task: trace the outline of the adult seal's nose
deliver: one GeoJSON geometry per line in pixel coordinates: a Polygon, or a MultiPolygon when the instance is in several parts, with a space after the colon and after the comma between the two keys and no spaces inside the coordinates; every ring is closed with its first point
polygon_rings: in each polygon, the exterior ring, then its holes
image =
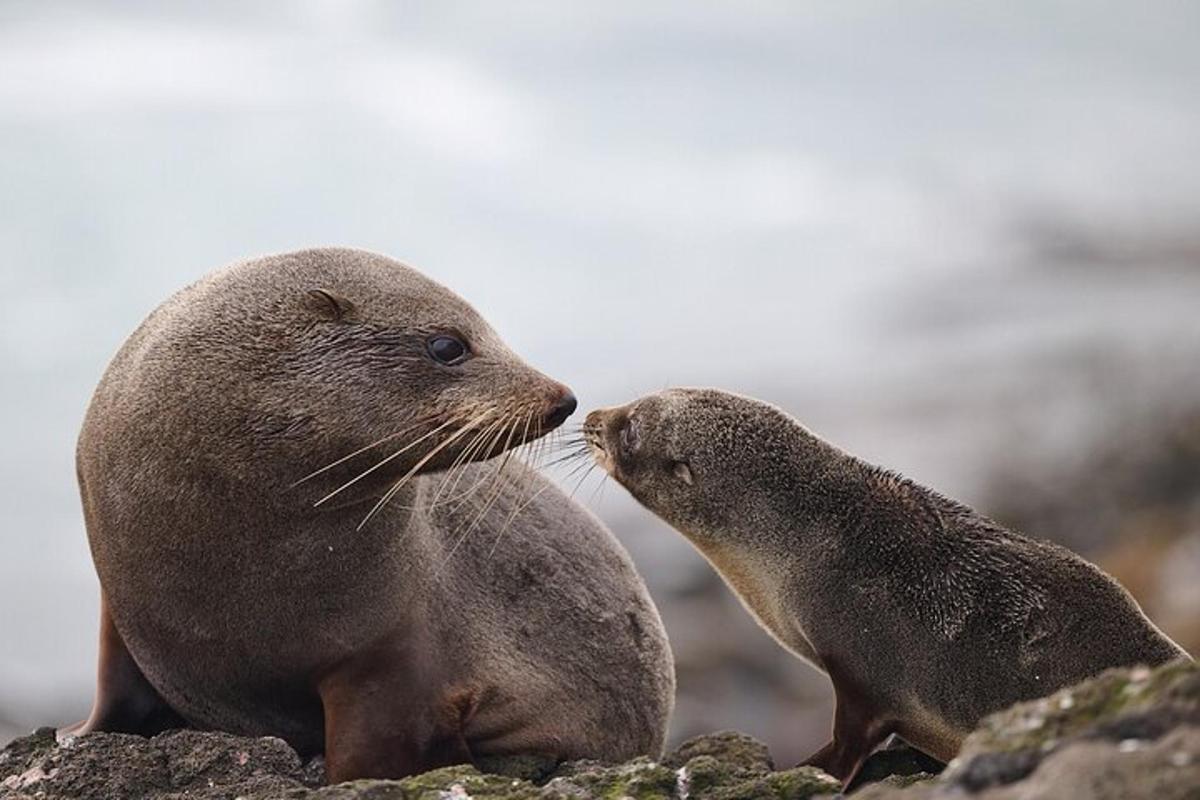
{"type": "Polygon", "coordinates": [[[564,389],[562,394],[546,413],[543,419],[543,428],[547,430],[554,428],[562,424],[576,409],[578,404],[575,396],[570,390],[564,389]]]}

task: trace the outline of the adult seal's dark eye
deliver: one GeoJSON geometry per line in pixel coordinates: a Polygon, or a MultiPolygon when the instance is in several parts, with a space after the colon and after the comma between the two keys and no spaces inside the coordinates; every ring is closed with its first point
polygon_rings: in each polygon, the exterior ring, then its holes
{"type": "Polygon", "coordinates": [[[466,344],[456,337],[445,335],[437,335],[428,341],[428,350],[431,357],[440,364],[451,365],[458,364],[465,360],[469,353],[466,344]]]}

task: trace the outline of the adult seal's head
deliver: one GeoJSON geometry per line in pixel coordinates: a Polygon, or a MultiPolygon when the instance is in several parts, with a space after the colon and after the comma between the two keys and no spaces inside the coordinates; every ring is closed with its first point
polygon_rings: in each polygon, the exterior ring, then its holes
{"type": "Polygon", "coordinates": [[[959,503],[836,449],[771,404],[715,390],[673,389],[590,414],[583,430],[597,461],[638,500],[684,534],[725,578],[760,624],[786,648],[829,674],[837,699],[833,741],[808,761],[849,782],[871,751],[893,732],[937,758],[949,760],[983,715],[1023,700],[1045,695],[1112,667],[1160,663],[1187,655],[1147,619],[1130,596],[1102,571],[1065,549],[1014,533],[959,503]]]}
{"type": "Polygon", "coordinates": [[[180,724],[285,738],[304,753],[324,750],[331,779],[403,775],[449,763],[522,755],[619,760],[661,749],[674,679],[661,623],[625,552],[602,525],[551,484],[508,455],[559,425],[576,407],[570,390],[524,363],[463,299],[414,270],[384,256],[348,249],[319,249],[243,262],[214,273],[175,295],[153,312],[122,347],[97,388],[79,439],[78,470],[88,535],[103,593],[98,693],[91,717],[77,729],[145,733],[180,724]]]}
{"type": "Polygon", "coordinates": [[[468,303],[433,280],[394,260],[357,250],[326,249],[243,262],[198,281],[162,305],[133,336],[114,366],[124,372],[136,370],[139,388],[153,392],[153,404],[138,396],[113,396],[102,386],[80,449],[84,457],[93,421],[107,432],[116,425],[138,450],[166,450],[183,473],[195,467],[189,459],[175,458],[181,451],[220,465],[206,474],[232,492],[253,494],[262,502],[298,510],[293,496],[282,491],[334,458],[378,442],[418,442],[372,473],[369,483],[442,469],[463,454],[471,434],[497,424],[505,433],[469,455],[480,461],[557,427],[575,408],[576,400],[567,388],[530,367],[511,350],[468,303]]]}

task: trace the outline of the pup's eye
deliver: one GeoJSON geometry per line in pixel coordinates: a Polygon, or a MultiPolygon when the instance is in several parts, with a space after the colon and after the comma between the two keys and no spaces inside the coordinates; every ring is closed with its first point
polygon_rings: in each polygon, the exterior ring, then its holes
{"type": "Polygon", "coordinates": [[[671,467],[673,475],[688,485],[693,485],[694,480],[692,472],[688,464],[682,461],[673,461],[671,467]]]}
{"type": "Polygon", "coordinates": [[[435,361],[447,365],[453,365],[458,364],[465,360],[469,353],[467,345],[455,336],[440,334],[429,339],[427,345],[429,354],[435,361]]]}

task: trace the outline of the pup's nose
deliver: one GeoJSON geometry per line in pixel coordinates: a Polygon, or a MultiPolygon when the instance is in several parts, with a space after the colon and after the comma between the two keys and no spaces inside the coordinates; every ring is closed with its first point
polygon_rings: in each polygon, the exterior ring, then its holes
{"type": "Polygon", "coordinates": [[[543,419],[543,427],[547,430],[557,427],[569,417],[576,409],[578,404],[575,396],[569,389],[564,389],[562,394],[546,413],[543,419]]]}

